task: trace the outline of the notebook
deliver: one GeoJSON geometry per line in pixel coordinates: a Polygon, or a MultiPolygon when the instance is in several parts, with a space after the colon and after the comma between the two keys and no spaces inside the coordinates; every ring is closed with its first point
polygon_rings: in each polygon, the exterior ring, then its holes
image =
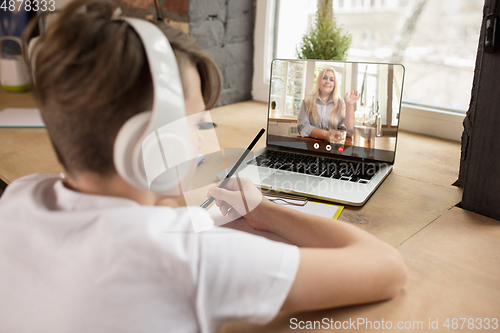
{"type": "Polygon", "coordinates": [[[8,127],[15,128],[41,128],[45,127],[44,123],[40,115],[40,110],[33,108],[7,108],[0,111],[0,128],[4,128],[8,127]]]}

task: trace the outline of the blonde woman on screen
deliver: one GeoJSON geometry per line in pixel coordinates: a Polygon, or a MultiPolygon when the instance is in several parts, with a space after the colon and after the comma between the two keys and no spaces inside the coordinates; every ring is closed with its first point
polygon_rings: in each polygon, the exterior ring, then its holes
{"type": "Polygon", "coordinates": [[[354,118],[354,106],[361,96],[356,89],[350,93],[346,93],[344,100],[339,97],[339,88],[335,72],[333,68],[327,67],[321,71],[309,96],[305,98],[302,102],[298,117],[298,131],[302,137],[309,137],[324,140],[330,142],[330,130],[333,129],[345,130],[350,133],[352,133],[354,118]]]}

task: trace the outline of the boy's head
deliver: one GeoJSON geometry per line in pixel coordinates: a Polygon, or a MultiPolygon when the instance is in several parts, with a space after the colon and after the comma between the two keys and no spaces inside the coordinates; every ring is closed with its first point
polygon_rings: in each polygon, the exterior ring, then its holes
{"type": "MultiPolygon", "coordinates": [[[[77,177],[81,174],[91,173],[103,176],[115,175],[116,171],[113,162],[113,149],[115,137],[123,124],[131,117],[146,110],[151,110],[153,93],[150,69],[141,40],[127,22],[113,19],[114,4],[103,0],[79,0],[69,4],[51,24],[36,45],[32,53],[36,55],[33,67],[34,90],[51,140],[60,162],[71,177],[77,177]]],[[[157,25],[166,35],[175,53],[180,72],[186,104],[187,113],[198,112],[215,106],[220,94],[220,75],[215,64],[194,41],[180,31],[169,27],[163,22],[157,25]],[[201,82],[201,93],[205,108],[190,103],[191,97],[200,94],[200,84],[193,84],[193,75],[198,75],[201,82]]],[[[31,33],[28,27],[25,37],[31,33]]],[[[31,22],[31,28],[37,22],[31,22]]]]}

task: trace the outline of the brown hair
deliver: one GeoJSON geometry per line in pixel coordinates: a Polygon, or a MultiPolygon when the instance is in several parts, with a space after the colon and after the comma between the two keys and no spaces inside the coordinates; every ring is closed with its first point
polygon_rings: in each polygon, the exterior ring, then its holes
{"type": "MultiPolygon", "coordinates": [[[[153,93],[150,69],[140,38],[125,21],[111,19],[116,6],[107,0],[78,0],[67,5],[48,27],[31,52],[35,57],[33,63],[27,58],[27,65],[31,67],[33,89],[50,138],[60,162],[72,177],[85,172],[92,172],[102,175],[109,175],[116,172],[113,161],[113,149],[115,137],[123,124],[135,114],[151,109],[153,93]]],[[[220,74],[215,64],[193,40],[179,30],[170,27],[160,22],[159,27],[167,37],[175,52],[186,97],[188,83],[184,78],[184,71],[187,65],[196,66],[202,82],[202,92],[207,109],[214,107],[220,95],[221,85],[220,74]]],[[[27,41],[38,21],[35,17],[25,31],[24,40],[27,41]]]]}

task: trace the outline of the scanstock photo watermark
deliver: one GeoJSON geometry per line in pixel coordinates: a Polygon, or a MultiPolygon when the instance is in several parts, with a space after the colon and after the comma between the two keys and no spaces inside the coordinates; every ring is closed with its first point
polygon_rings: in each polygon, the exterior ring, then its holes
{"type": "Polygon", "coordinates": [[[335,320],[331,318],[324,318],[321,320],[299,320],[296,318],[291,318],[289,327],[293,330],[309,330],[313,329],[336,330],[392,330],[423,330],[427,331],[432,330],[455,330],[461,332],[469,330],[472,331],[483,330],[499,330],[498,318],[429,318],[425,320],[402,321],[378,320],[370,320],[366,318],[351,318],[344,320],[335,320]]]}

